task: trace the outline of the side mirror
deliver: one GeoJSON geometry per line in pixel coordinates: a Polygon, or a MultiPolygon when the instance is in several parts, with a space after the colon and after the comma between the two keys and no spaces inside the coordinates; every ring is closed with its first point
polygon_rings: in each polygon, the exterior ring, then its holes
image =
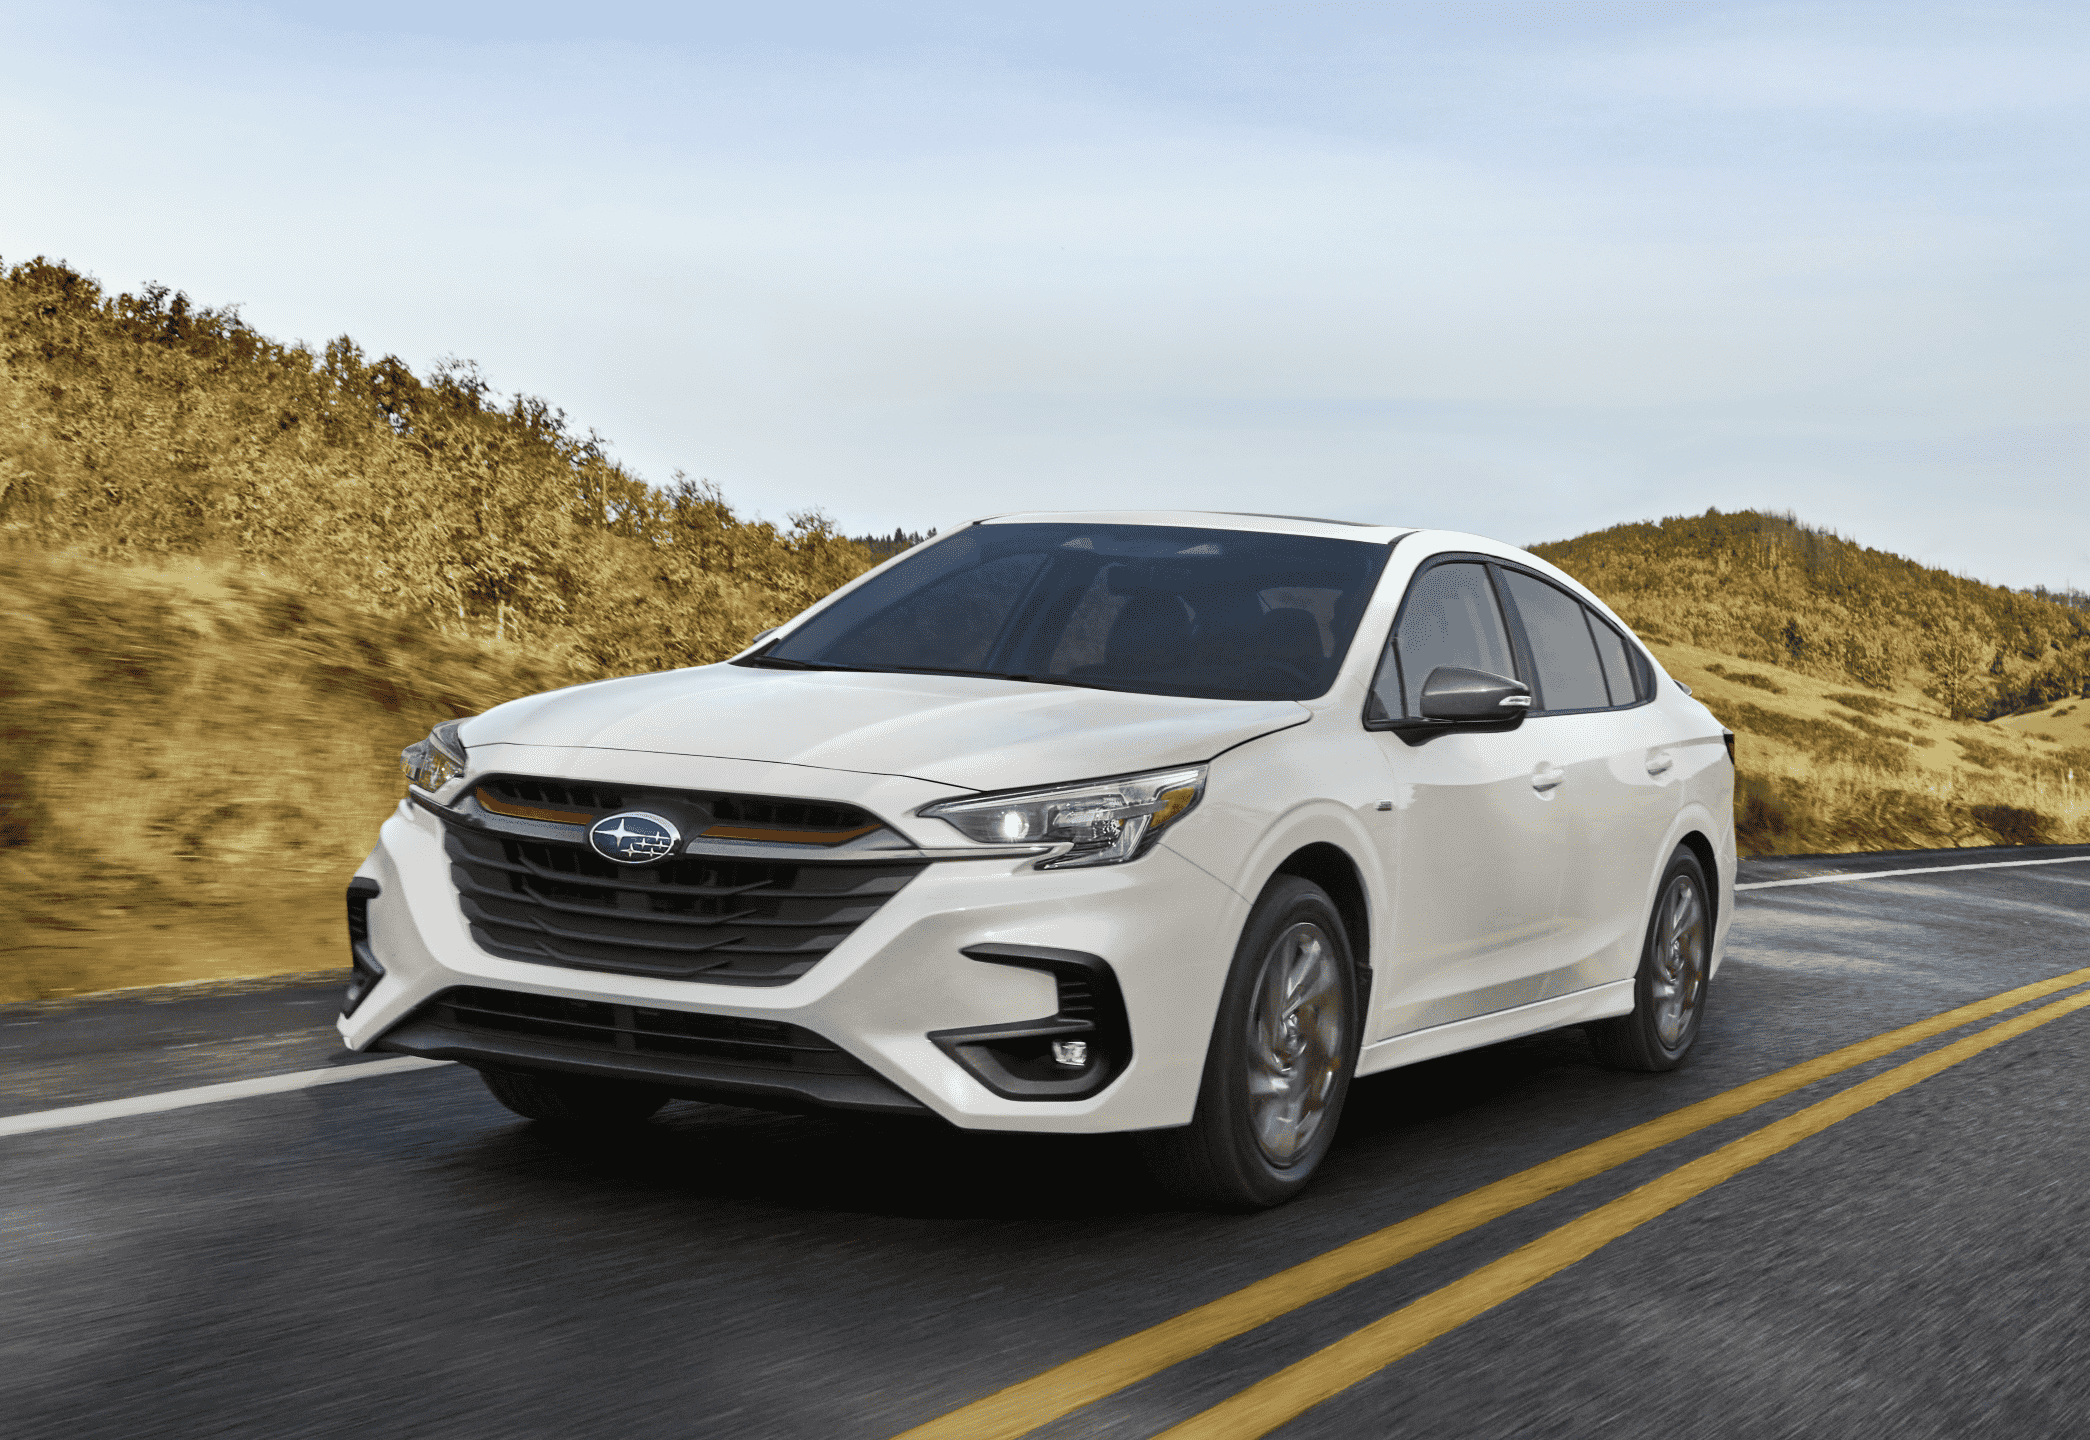
{"type": "Polygon", "coordinates": [[[1425,720],[1460,722],[1518,722],[1534,703],[1530,687],[1513,679],[1461,667],[1442,666],[1431,671],[1420,696],[1420,713],[1425,720]]]}
{"type": "Polygon", "coordinates": [[[746,647],[750,648],[759,644],[770,636],[774,634],[778,627],[770,627],[760,631],[751,637],[746,643],[746,647]]]}

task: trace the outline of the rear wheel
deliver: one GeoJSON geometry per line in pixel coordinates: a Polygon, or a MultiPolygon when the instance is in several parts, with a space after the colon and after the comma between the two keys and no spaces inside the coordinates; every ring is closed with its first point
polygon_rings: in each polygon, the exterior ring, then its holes
{"type": "Polygon", "coordinates": [[[479,1072],[488,1089],[506,1108],[528,1119],[561,1124],[602,1123],[637,1123],[658,1111],[670,1098],[666,1091],[642,1084],[541,1072],[488,1068],[479,1072]]]}
{"type": "Polygon", "coordinates": [[[1634,989],[1633,1013],[1586,1027],[1598,1060],[1612,1068],[1652,1072],[1666,1071],[1683,1063],[1697,1037],[1709,983],[1712,925],[1706,878],[1699,862],[1688,848],[1679,847],[1666,867],[1648,927],[1634,989]]]}
{"type": "Polygon", "coordinates": [[[1275,879],[1252,911],[1233,961],[1208,1052],[1196,1113],[1190,1126],[1142,1135],[1142,1152],[1158,1183],[1180,1198],[1211,1208],[1248,1211],[1283,1203],[1304,1187],[1331,1145],[1353,1069],[1359,1033],[1356,978],[1346,931],[1332,902],[1321,888],[1294,876],[1275,879]]]}

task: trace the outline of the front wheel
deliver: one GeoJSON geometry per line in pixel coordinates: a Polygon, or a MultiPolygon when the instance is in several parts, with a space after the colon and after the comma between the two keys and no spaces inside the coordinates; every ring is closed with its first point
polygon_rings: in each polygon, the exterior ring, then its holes
{"type": "Polygon", "coordinates": [[[1355,1062],[1359,1032],[1357,979],[1343,920],[1323,889],[1298,877],[1280,876],[1267,888],[1248,919],[1221,999],[1194,1118],[1189,1126],[1142,1135],[1142,1152],[1158,1183],[1176,1196],[1202,1206],[1230,1210],[1258,1210],[1287,1201],[1307,1184],[1332,1142],[1355,1062]]]}
{"type": "Polygon", "coordinates": [[[1629,1014],[1586,1027],[1598,1060],[1611,1068],[1649,1072],[1670,1071],[1684,1061],[1697,1037],[1710,977],[1712,922],[1705,874],[1694,853],[1680,846],[1663,872],[1634,984],[1634,1010],[1629,1014]]]}

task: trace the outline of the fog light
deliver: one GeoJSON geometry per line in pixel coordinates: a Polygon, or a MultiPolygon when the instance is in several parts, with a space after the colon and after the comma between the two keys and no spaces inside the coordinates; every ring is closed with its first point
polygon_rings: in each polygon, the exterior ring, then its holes
{"type": "Polygon", "coordinates": [[[1081,1040],[1060,1040],[1052,1042],[1052,1052],[1055,1062],[1062,1066],[1073,1068],[1086,1068],[1089,1058],[1089,1049],[1088,1042],[1081,1040]]]}

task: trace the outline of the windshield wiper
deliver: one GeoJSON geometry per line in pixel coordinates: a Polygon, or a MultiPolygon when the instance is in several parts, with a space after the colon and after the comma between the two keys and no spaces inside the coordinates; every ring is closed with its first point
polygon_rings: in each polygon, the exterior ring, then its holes
{"type": "Polygon", "coordinates": [[[733,663],[742,665],[805,671],[832,671],[857,670],[864,667],[858,667],[808,662],[779,656],[757,655],[744,658],[733,663]]]}
{"type": "Polygon", "coordinates": [[[1018,681],[1096,689],[1121,693],[1144,693],[1132,691],[1132,687],[1055,674],[1009,674],[998,677],[1018,681]]]}
{"type": "Polygon", "coordinates": [[[885,666],[878,669],[900,672],[1001,679],[1018,682],[1050,684],[1088,688],[1126,693],[1131,688],[1061,675],[987,671],[972,669],[912,666],[885,666]]]}

